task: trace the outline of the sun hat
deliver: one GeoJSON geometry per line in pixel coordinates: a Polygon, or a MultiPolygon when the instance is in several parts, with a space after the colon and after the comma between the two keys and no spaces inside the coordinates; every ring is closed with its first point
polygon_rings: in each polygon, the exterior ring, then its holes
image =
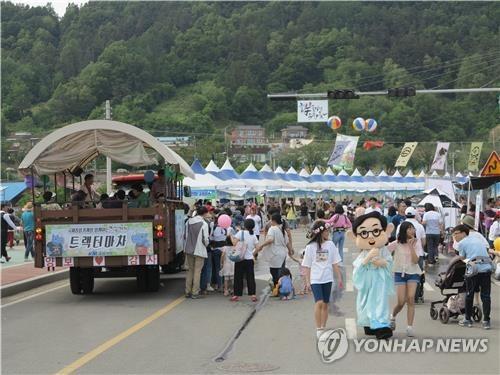
{"type": "Polygon", "coordinates": [[[466,215],[462,218],[461,223],[472,229],[475,229],[475,218],[469,215],[466,215]]]}

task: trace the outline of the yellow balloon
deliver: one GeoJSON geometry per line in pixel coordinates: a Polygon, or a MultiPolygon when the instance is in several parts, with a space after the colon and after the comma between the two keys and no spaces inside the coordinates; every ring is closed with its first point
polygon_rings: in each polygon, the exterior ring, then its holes
{"type": "Polygon", "coordinates": [[[494,240],[494,248],[496,252],[500,252],[500,237],[499,237],[494,240]]]}

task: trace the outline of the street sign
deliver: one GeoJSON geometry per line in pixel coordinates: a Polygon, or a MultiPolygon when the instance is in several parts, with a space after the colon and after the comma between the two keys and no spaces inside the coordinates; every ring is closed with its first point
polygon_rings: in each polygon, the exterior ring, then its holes
{"type": "Polygon", "coordinates": [[[481,171],[480,176],[500,176],[500,159],[496,151],[493,151],[490,155],[486,163],[481,171]]]}

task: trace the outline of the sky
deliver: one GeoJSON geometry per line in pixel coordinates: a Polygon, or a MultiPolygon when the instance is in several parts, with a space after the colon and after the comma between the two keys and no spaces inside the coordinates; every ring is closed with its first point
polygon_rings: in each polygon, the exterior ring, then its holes
{"type": "Polygon", "coordinates": [[[32,6],[44,6],[50,2],[55,11],[59,17],[63,17],[67,6],[70,2],[77,5],[81,5],[88,2],[90,0],[10,0],[16,4],[22,4],[32,6]]]}

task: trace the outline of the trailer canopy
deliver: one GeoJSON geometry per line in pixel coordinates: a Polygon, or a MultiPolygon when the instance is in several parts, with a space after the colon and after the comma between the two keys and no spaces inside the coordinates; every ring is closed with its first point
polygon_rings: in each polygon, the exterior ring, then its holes
{"type": "Polygon", "coordinates": [[[157,153],[169,164],[179,165],[181,173],[194,179],[194,174],[190,166],[176,153],[148,133],[134,126],[120,122],[108,120],[90,120],[72,124],[59,129],[44,138],[28,153],[19,166],[19,171],[24,175],[30,174],[32,168],[37,175],[53,174],[68,171],[73,171],[79,167],[83,168],[101,154],[117,162],[131,166],[139,167],[158,164],[157,153]]]}

